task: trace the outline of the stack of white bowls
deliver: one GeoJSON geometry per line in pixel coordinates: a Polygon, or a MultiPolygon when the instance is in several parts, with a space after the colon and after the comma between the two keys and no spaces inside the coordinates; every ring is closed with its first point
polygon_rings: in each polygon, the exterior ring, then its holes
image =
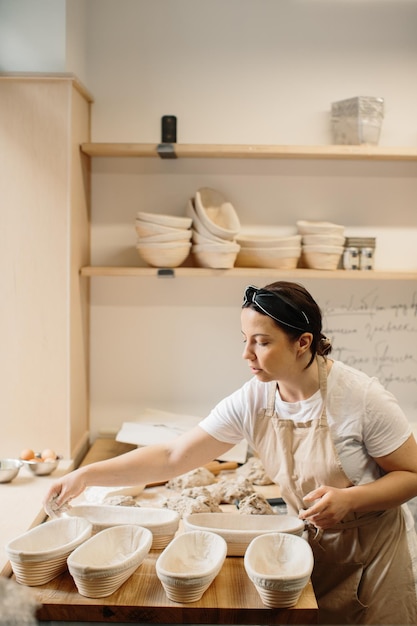
{"type": "Polygon", "coordinates": [[[333,270],[338,268],[343,252],[345,239],[344,234],[345,226],[324,221],[313,221],[299,220],[297,223],[298,232],[302,237],[302,250],[301,263],[303,267],[314,269],[333,270]]]}
{"type": "Polygon", "coordinates": [[[201,188],[195,193],[195,198],[191,198],[187,207],[187,214],[192,220],[192,253],[198,266],[219,269],[229,269],[233,267],[240,247],[235,240],[240,228],[240,222],[237,214],[233,206],[219,191],[209,188],[201,188]]]}
{"type": "Polygon", "coordinates": [[[248,235],[239,235],[236,240],[240,246],[240,250],[237,256],[236,262],[236,266],[243,267],[267,268],[278,269],[292,269],[296,268],[301,254],[301,235],[297,234],[288,236],[248,235]]]}
{"type": "Polygon", "coordinates": [[[162,214],[143,212],[138,212],[135,221],[135,227],[138,238],[136,247],[139,255],[148,265],[159,268],[170,268],[177,267],[183,263],[189,255],[191,248],[191,229],[192,219],[186,216],[182,217],[162,214]]]}

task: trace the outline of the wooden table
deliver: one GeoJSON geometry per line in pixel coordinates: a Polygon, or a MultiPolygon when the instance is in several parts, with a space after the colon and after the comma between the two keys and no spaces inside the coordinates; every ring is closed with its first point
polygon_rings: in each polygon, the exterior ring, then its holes
{"type": "MultiPolygon", "coordinates": [[[[129,579],[113,595],[100,599],[85,598],[78,593],[72,578],[68,572],[63,574],[45,585],[32,588],[42,606],[37,613],[38,620],[75,621],[94,621],[135,623],[188,624],[317,624],[318,616],[318,609],[311,583],[307,585],[295,607],[284,609],[269,609],[264,606],[255,588],[244,570],[243,557],[228,557],[215,580],[199,601],[191,603],[176,603],[168,600],[161,584],[155,573],[155,562],[161,551],[151,551],[143,563],[129,579]]],[[[120,454],[137,447],[107,439],[99,439],[94,444],[85,458],[83,464],[92,462],[120,454]]]]}

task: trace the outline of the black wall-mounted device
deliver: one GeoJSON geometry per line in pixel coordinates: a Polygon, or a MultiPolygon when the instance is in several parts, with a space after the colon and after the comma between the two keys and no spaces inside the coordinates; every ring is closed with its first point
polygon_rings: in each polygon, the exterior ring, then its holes
{"type": "Polygon", "coordinates": [[[172,115],[165,115],[161,117],[162,127],[162,136],[161,143],[177,143],[177,120],[176,116],[172,115]]]}

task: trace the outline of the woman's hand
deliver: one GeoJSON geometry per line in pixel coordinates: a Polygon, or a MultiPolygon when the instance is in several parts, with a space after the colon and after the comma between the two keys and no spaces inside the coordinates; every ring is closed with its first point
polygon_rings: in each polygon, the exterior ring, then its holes
{"type": "Polygon", "coordinates": [[[59,510],[62,510],[69,505],[70,501],[82,493],[86,487],[86,485],[82,477],[82,471],[78,470],[75,470],[59,480],[53,483],[46,495],[43,501],[43,505],[45,510],[48,515],[52,513],[58,514],[59,510]]]}
{"type": "Polygon", "coordinates": [[[300,519],[304,520],[323,530],[328,529],[341,521],[352,509],[350,488],[345,488],[341,489],[323,485],[305,495],[303,499],[307,505],[311,504],[308,509],[301,511],[299,515],[300,519]]]}

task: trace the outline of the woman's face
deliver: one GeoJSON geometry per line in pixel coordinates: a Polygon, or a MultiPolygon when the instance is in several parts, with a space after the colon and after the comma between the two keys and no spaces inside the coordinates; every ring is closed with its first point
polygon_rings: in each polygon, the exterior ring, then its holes
{"type": "Polygon", "coordinates": [[[241,324],[245,347],[242,355],[244,359],[248,361],[251,371],[260,381],[266,382],[285,379],[295,371],[300,344],[298,340],[293,341],[278,327],[270,317],[259,313],[250,308],[243,308],[241,314],[241,324]]]}

